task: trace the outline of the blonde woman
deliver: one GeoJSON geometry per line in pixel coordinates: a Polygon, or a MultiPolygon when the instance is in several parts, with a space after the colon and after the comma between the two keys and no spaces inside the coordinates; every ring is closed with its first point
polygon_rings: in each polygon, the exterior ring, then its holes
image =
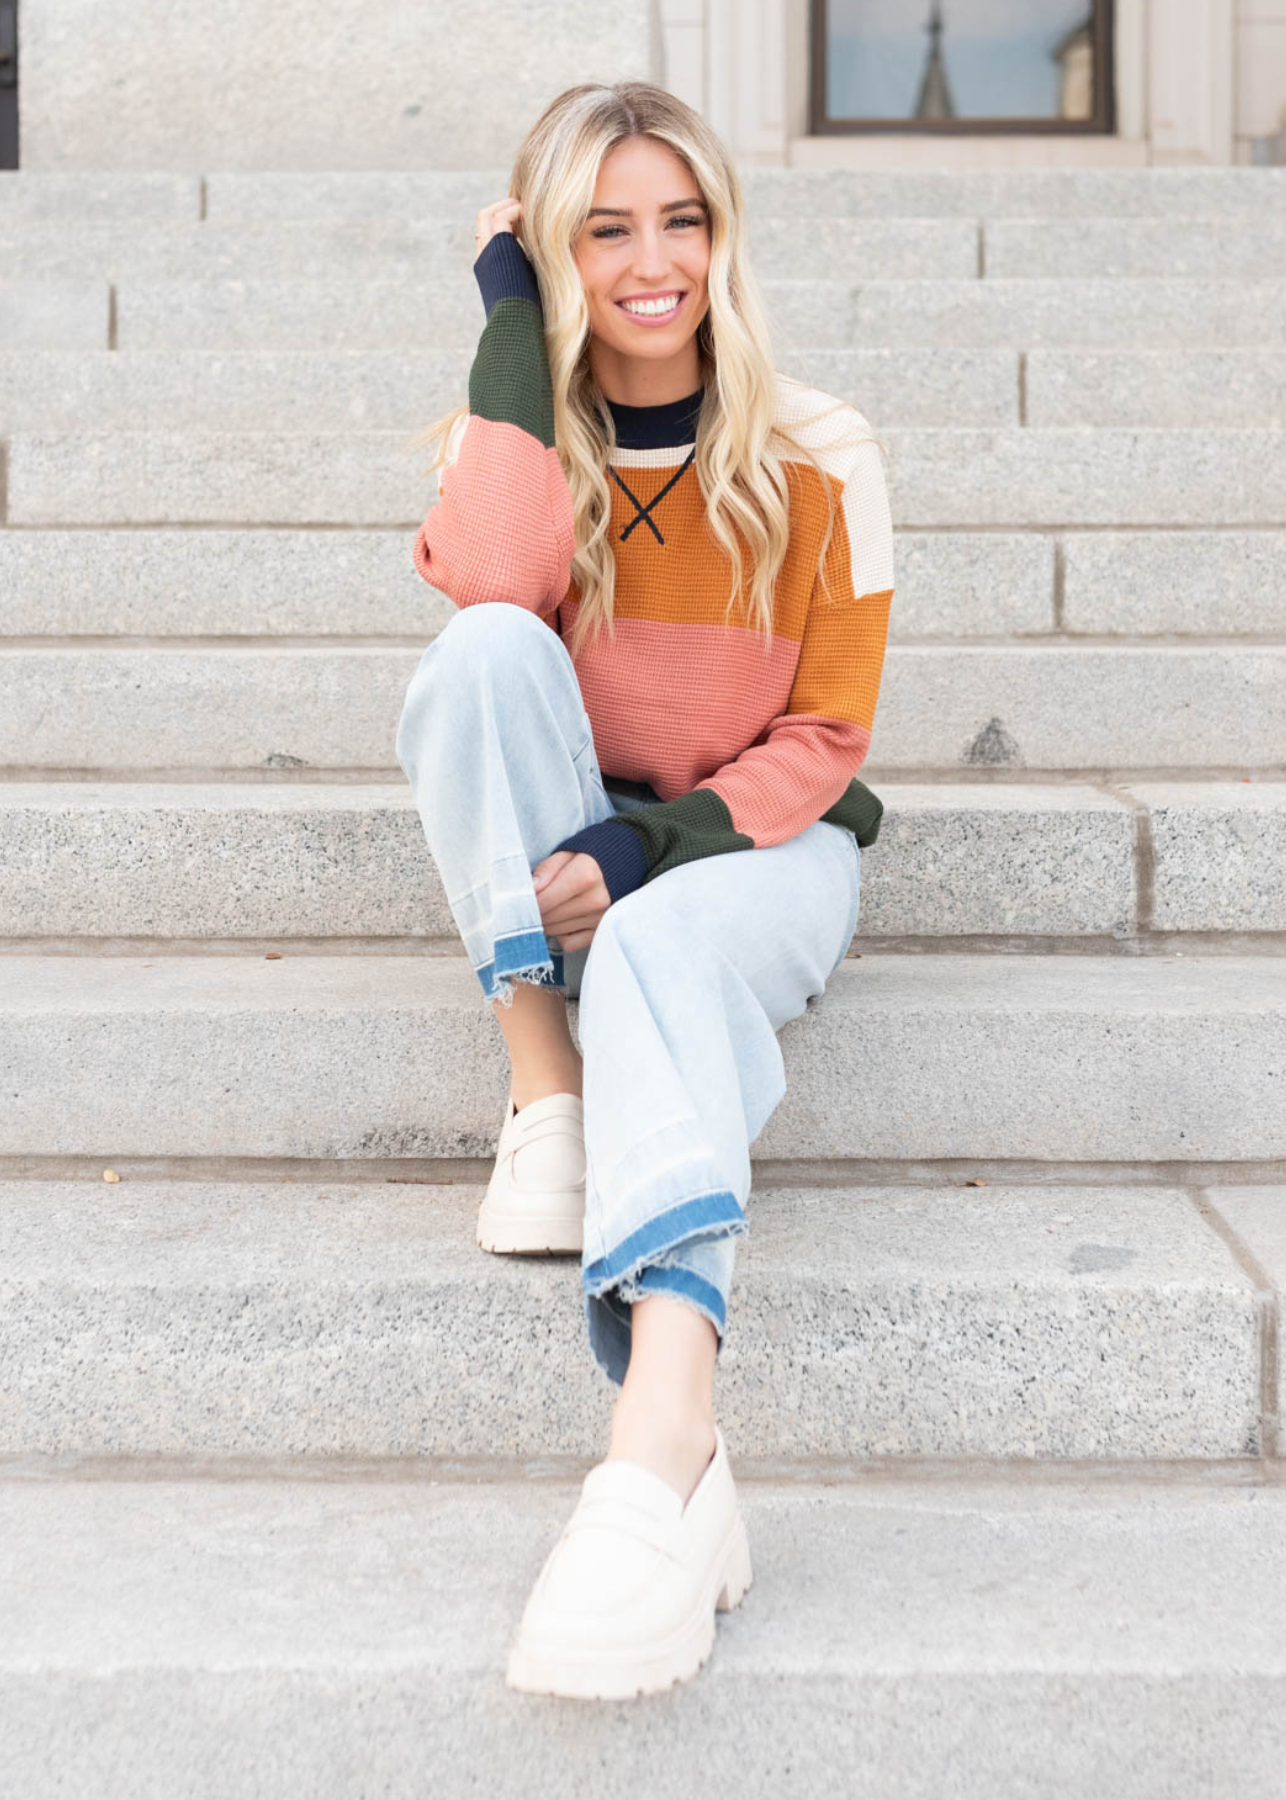
{"type": "Polygon", "coordinates": [[[438,496],[414,542],[416,569],[458,609],[424,653],[406,696],[396,743],[457,928],[510,1051],[511,1089],[477,1237],[492,1252],[578,1252],[590,1350],[618,1392],[608,1445],[532,1589],[508,1658],[507,1681],[516,1689],[589,1698],[633,1697],[694,1675],[712,1651],[716,1612],[736,1605],[752,1579],[749,1546],[712,1397],[738,1235],[747,1229],[751,1145],[786,1090],[777,1030],[824,990],[857,926],[861,848],[875,839],[882,806],[855,776],[870,743],[892,599],[891,529],[879,447],[855,408],[776,372],[766,316],[748,259],[742,192],[728,152],[692,108],[650,83],[577,85],[556,97],[525,138],[505,197],[478,214],[474,270],[487,313],[464,405],[436,422],[438,496]],[[568,1029],[567,998],[578,998],[578,1051],[568,1029]]]}

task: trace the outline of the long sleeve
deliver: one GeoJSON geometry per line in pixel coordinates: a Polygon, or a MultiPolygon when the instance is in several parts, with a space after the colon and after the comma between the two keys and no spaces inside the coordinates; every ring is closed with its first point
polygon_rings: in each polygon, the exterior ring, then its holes
{"type": "Polygon", "coordinates": [[[556,847],[590,853],[599,863],[613,901],[663,873],[695,858],[784,842],[820,818],[850,829],[863,847],[877,838],[882,802],[855,776],[869,750],[885,652],[893,587],[891,518],[878,448],[868,440],[848,455],[825,567],[830,600],[816,577],[785,712],[769,722],[757,741],[678,798],[627,811],[583,829],[556,847]]]}
{"type": "Polygon", "coordinates": [[[574,511],[570,491],[555,449],[552,386],[545,344],[543,316],[534,268],[513,233],[501,230],[490,239],[473,266],[487,314],[469,376],[468,411],[452,434],[451,459],[438,473],[438,499],[415,535],[413,561],[421,576],[461,608],[489,601],[510,602],[545,616],[553,612],[569,590],[575,543],[574,511]]]}

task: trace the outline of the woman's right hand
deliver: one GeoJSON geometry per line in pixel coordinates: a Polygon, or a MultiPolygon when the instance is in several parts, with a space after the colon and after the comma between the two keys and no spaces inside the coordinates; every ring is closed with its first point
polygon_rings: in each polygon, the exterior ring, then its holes
{"type": "Polygon", "coordinates": [[[475,260],[494,236],[501,231],[508,231],[521,242],[519,227],[521,223],[522,203],[511,197],[482,209],[477,216],[477,227],[475,231],[475,260]]]}

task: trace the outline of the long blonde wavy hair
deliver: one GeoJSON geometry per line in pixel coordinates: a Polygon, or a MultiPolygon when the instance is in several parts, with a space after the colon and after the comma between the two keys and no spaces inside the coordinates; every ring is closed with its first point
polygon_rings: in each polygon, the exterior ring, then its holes
{"type": "MultiPolygon", "coordinates": [[[[610,85],[587,83],[570,87],[553,99],[528,133],[514,161],[508,193],[521,204],[520,242],[536,269],[552,387],[556,450],[573,500],[576,547],[571,567],[581,600],[571,653],[576,658],[587,633],[605,624],[614,636],[615,559],[608,538],[611,502],[607,465],[616,445],[614,421],[589,367],[589,311],[572,247],[586,224],[602,162],[618,143],[645,134],[669,146],[686,162],[710,211],[709,308],[696,333],[704,398],[697,421],[694,465],[714,537],[730,559],[732,574],[725,624],[740,595],[746,594],[747,620],[765,633],[765,648],[771,648],[774,586],[790,541],[790,457],[811,462],[828,497],[828,524],[818,559],[823,591],[835,510],[832,486],[812,449],[774,419],[777,377],[766,311],[749,260],[741,186],[734,164],[721,140],[689,105],[657,85],[632,79],[610,85]],[[751,578],[746,592],[743,544],[750,550],[751,578]]],[[[439,442],[437,457],[424,474],[431,475],[448,460],[451,429],[468,411],[467,400],[434,422],[412,444],[439,442]]],[[[853,409],[840,401],[800,424],[853,409]]],[[[876,441],[863,431],[848,441],[876,441]]]]}

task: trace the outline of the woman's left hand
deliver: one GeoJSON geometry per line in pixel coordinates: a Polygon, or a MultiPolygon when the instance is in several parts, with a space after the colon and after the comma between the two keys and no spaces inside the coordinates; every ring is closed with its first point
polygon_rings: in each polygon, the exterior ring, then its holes
{"type": "Polygon", "coordinates": [[[599,863],[589,853],[561,850],[553,853],[533,867],[533,883],[540,907],[543,927],[547,935],[556,936],[564,953],[577,950],[590,943],[602,915],[612,903],[599,863]]]}

